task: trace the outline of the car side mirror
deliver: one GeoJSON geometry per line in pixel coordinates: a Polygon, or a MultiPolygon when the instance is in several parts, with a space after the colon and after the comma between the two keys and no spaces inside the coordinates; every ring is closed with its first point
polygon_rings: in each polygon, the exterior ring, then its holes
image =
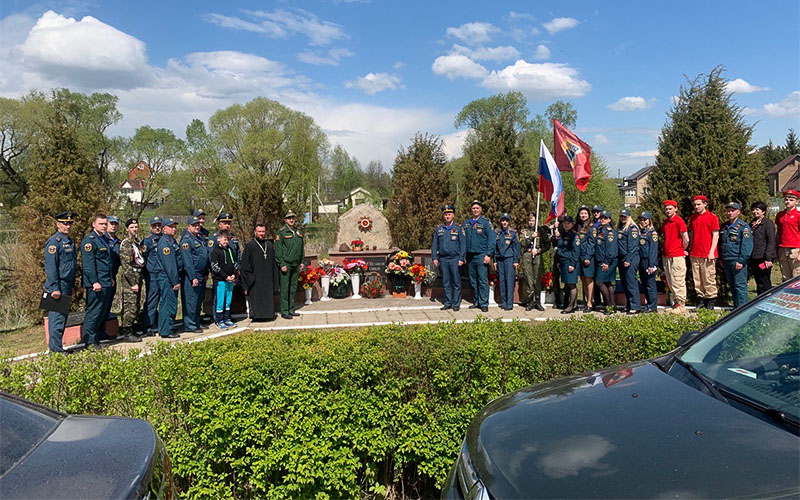
{"type": "Polygon", "coordinates": [[[680,347],[687,345],[700,335],[703,332],[695,330],[696,331],[687,331],[678,339],[677,344],[680,347]]]}

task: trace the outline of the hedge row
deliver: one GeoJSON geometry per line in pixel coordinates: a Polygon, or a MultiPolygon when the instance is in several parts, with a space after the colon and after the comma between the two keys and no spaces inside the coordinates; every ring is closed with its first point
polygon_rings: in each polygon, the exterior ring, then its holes
{"type": "Polygon", "coordinates": [[[160,346],[150,356],[124,355],[109,351],[45,357],[30,362],[0,362],[0,385],[2,389],[69,413],[124,415],[146,419],[154,425],[168,447],[178,488],[184,498],[396,498],[436,496],[455,458],[468,422],[486,403],[504,393],[553,378],[655,356],[671,350],[681,332],[704,327],[717,317],[709,313],[693,318],[664,315],[603,319],[591,317],[541,323],[507,323],[484,321],[461,325],[391,326],[358,330],[305,333],[253,333],[201,343],[160,346]]]}

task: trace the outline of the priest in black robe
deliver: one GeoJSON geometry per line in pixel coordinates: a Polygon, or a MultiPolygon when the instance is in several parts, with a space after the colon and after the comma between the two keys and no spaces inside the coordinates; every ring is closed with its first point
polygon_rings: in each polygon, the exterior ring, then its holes
{"type": "Polygon", "coordinates": [[[240,269],[243,288],[249,304],[249,316],[255,321],[275,320],[275,301],[274,297],[278,292],[279,288],[278,279],[278,269],[275,257],[273,241],[266,238],[266,228],[264,224],[257,224],[254,233],[254,238],[245,247],[240,262],[240,269]]]}

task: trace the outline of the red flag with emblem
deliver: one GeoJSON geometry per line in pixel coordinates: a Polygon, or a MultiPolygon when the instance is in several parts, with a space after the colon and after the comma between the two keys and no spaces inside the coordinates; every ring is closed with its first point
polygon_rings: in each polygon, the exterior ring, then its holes
{"type": "Polygon", "coordinates": [[[591,176],[591,166],[590,161],[591,147],[580,139],[573,133],[556,120],[553,120],[554,130],[554,158],[559,170],[572,172],[575,180],[577,189],[581,191],[585,191],[591,176]]]}

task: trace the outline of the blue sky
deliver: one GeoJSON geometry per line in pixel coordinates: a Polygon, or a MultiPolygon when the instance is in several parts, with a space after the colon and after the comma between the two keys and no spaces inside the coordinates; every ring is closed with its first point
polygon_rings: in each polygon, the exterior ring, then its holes
{"type": "Polygon", "coordinates": [[[129,136],[140,125],[171,128],[181,135],[192,118],[208,119],[215,110],[262,95],[309,114],[326,131],[332,144],[340,143],[363,164],[378,158],[388,170],[396,153],[417,131],[441,134],[451,157],[459,155],[465,132],[453,128],[454,115],[471,100],[511,89],[525,93],[532,113],[540,113],[556,98],[571,101],[580,113],[576,132],[607,160],[611,173],[629,174],[651,161],[672,99],[686,79],[724,64],[734,100],[744,108],[747,122],[755,124],[753,144],[782,143],[790,126],[800,131],[800,2],[794,1],[542,2],[299,1],[295,2],[143,1],[138,2],[60,1],[28,2],[5,0],[0,15],[0,95],[16,97],[30,90],[65,86],[86,92],[106,91],[118,94],[124,119],[110,132],[129,136]]]}

